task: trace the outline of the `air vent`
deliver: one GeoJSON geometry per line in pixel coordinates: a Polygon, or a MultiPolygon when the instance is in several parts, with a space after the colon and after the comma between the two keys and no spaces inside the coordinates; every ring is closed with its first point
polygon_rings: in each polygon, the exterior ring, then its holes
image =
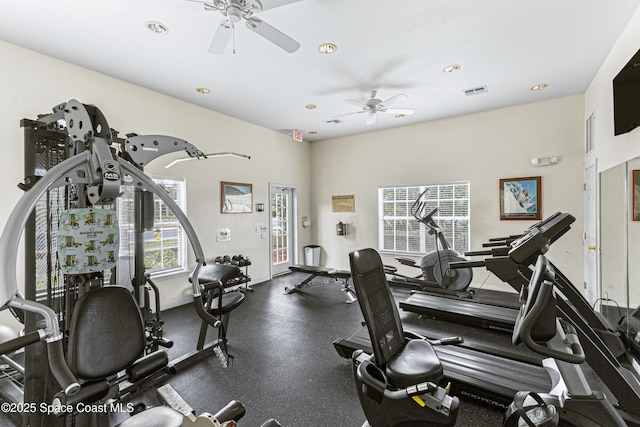
{"type": "Polygon", "coordinates": [[[331,120],[326,121],[327,124],[334,124],[332,125],[338,124],[343,122],[337,119],[333,119],[331,120]]]}
{"type": "Polygon", "coordinates": [[[463,91],[467,97],[468,96],[480,95],[486,93],[487,93],[487,87],[485,86],[480,86],[482,87],[471,88],[473,89],[468,89],[463,91]]]}

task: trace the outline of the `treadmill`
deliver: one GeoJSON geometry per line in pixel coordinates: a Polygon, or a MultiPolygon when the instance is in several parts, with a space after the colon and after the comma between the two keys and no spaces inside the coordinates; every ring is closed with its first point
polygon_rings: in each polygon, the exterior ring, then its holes
{"type": "MultiPolygon", "coordinates": [[[[571,224],[576,220],[571,214],[557,212],[551,216],[527,229],[523,235],[517,238],[511,237],[494,239],[482,246],[493,246],[488,250],[467,253],[470,255],[490,255],[483,260],[454,262],[450,264],[450,269],[463,268],[484,267],[519,292],[523,285],[527,284],[531,276],[531,267],[538,255],[546,253],[550,245],[570,230],[571,224]]],[[[513,329],[519,306],[511,301],[501,305],[488,304],[479,299],[443,299],[442,296],[416,290],[408,299],[400,303],[400,308],[428,317],[443,319],[510,333],[513,329]]],[[[577,288],[554,266],[558,274],[557,285],[565,297],[565,301],[574,306],[580,315],[585,318],[590,326],[600,337],[617,357],[625,354],[625,348],[617,332],[600,313],[595,312],[577,288]]]]}
{"type": "MultiPolygon", "coordinates": [[[[400,308],[431,318],[441,319],[511,333],[520,306],[519,299],[520,289],[528,284],[528,277],[520,271],[521,266],[507,256],[511,248],[511,244],[534,230],[545,228],[551,243],[569,230],[570,225],[575,219],[557,212],[528,228],[523,234],[491,239],[482,246],[488,249],[482,251],[466,252],[465,256],[490,256],[482,261],[466,261],[450,262],[449,269],[467,269],[477,267],[485,267],[504,282],[512,286],[516,292],[509,292],[481,289],[470,289],[465,292],[454,293],[445,289],[430,287],[423,287],[412,292],[412,296],[400,304],[400,308]],[[546,227],[551,223],[556,224],[552,227],[546,227]],[[562,221],[557,220],[564,217],[562,221]]],[[[410,283],[421,283],[419,279],[400,278],[390,275],[388,284],[397,286],[406,281],[410,283]]]]}

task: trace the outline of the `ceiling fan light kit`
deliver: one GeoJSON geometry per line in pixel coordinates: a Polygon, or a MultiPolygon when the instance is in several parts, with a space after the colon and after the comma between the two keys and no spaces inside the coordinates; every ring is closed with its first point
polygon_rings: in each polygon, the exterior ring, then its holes
{"type": "Polygon", "coordinates": [[[366,124],[369,125],[377,123],[377,114],[379,113],[408,116],[416,112],[412,109],[392,108],[387,108],[391,105],[399,101],[407,98],[407,96],[403,94],[397,94],[385,100],[383,100],[376,98],[377,92],[375,89],[370,92],[370,97],[365,103],[352,99],[347,99],[344,101],[359,107],[360,107],[360,111],[351,112],[334,116],[334,118],[363,113],[367,113],[366,124]]]}
{"type": "Polygon", "coordinates": [[[279,30],[254,15],[256,13],[265,10],[261,2],[257,0],[214,0],[211,2],[196,0],[189,0],[203,3],[206,10],[211,10],[220,12],[224,17],[219,24],[209,47],[208,52],[212,54],[223,54],[230,40],[234,39],[233,51],[235,54],[235,39],[234,35],[236,24],[244,21],[247,28],[289,53],[293,53],[299,49],[300,44],[296,41],[279,30]]]}

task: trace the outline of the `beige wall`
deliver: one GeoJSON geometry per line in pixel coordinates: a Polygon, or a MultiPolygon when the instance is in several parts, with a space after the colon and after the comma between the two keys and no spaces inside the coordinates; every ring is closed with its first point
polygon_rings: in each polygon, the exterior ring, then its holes
{"type": "MultiPolygon", "coordinates": [[[[582,251],[583,204],[582,195],[583,171],[583,96],[579,95],[400,128],[341,138],[312,144],[312,165],[313,215],[315,220],[314,241],[323,247],[324,264],[337,268],[348,268],[348,252],[365,247],[378,247],[378,218],[377,189],[382,185],[433,184],[465,180],[471,181],[471,250],[481,249],[481,244],[492,237],[519,233],[534,221],[499,221],[499,178],[542,176],[542,191],[543,217],[558,211],[571,212],[577,219],[572,230],[552,248],[552,259],[574,283],[583,283],[582,251]],[[355,194],[356,213],[331,213],[331,195],[355,194]],[[530,158],[558,155],[561,161],[557,165],[537,168],[530,165],[530,158]],[[350,223],[352,233],[345,237],[336,236],[334,225],[340,221],[350,223]]],[[[488,276],[484,269],[475,269],[474,281],[494,283],[498,279],[488,276]]],[[[397,266],[396,261],[390,258],[384,261],[397,266]]]]}
{"type": "MultiPolygon", "coordinates": [[[[189,141],[205,152],[234,151],[251,155],[250,161],[227,157],[181,163],[169,169],[163,168],[174,156],[166,156],[151,163],[145,170],[152,176],[180,176],[186,178],[188,197],[187,214],[199,236],[206,256],[244,254],[254,261],[249,272],[257,283],[270,277],[269,239],[262,239],[255,226],[270,226],[269,209],[261,213],[230,215],[220,215],[220,180],[253,183],[254,201],[269,206],[268,193],[269,181],[293,185],[299,189],[300,215],[310,215],[310,148],[308,143],[299,143],[284,135],[165,96],[149,90],[5,43],[0,41],[0,94],[0,124],[2,152],[0,168],[4,182],[0,189],[0,227],[4,224],[22,192],[15,186],[23,180],[23,138],[19,123],[22,118],[35,119],[39,113],[50,113],[52,107],[73,98],[81,102],[98,106],[114,129],[126,133],[171,135],[189,141]],[[231,242],[217,243],[215,237],[218,228],[231,228],[232,238],[231,242]]],[[[190,289],[185,273],[180,276],[156,280],[160,287],[163,307],[173,306],[190,300],[190,289]]],[[[300,241],[303,246],[310,240],[310,230],[300,228],[300,241]]],[[[190,253],[190,267],[195,264],[190,253]]],[[[18,275],[23,270],[18,265],[18,275]]]]}

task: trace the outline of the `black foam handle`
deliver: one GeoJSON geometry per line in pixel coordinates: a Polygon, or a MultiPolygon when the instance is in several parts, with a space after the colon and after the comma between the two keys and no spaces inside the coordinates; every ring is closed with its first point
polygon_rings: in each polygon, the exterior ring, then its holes
{"type": "Polygon", "coordinates": [[[41,337],[38,331],[34,331],[19,337],[18,337],[0,344],[0,354],[5,354],[13,352],[28,345],[35,343],[40,341],[41,337]]]}
{"type": "Polygon", "coordinates": [[[485,250],[483,251],[472,251],[464,252],[464,255],[467,256],[488,256],[492,255],[492,251],[490,250],[485,250]]]}
{"type": "Polygon", "coordinates": [[[67,405],[75,405],[80,402],[93,403],[105,397],[109,391],[109,383],[105,380],[99,380],[97,381],[84,383],[78,392],[71,396],[67,396],[64,392],[57,393],[54,397],[54,407],[56,403],[55,398],[62,404],[67,405]]]}
{"type": "Polygon", "coordinates": [[[223,408],[212,416],[221,423],[232,420],[237,421],[243,417],[245,413],[245,408],[243,404],[236,400],[232,400],[223,408]]]}
{"type": "Polygon", "coordinates": [[[62,340],[58,339],[47,343],[47,347],[50,370],[66,395],[70,396],[76,393],[80,389],[80,385],[66,363],[62,345],[62,340]]]}
{"type": "Polygon", "coordinates": [[[478,261],[465,261],[453,262],[449,263],[449,268],[452,269],[470,268],[477,267],[483,267],[486,265],[484,260],[480,260],[478,261]]]}

